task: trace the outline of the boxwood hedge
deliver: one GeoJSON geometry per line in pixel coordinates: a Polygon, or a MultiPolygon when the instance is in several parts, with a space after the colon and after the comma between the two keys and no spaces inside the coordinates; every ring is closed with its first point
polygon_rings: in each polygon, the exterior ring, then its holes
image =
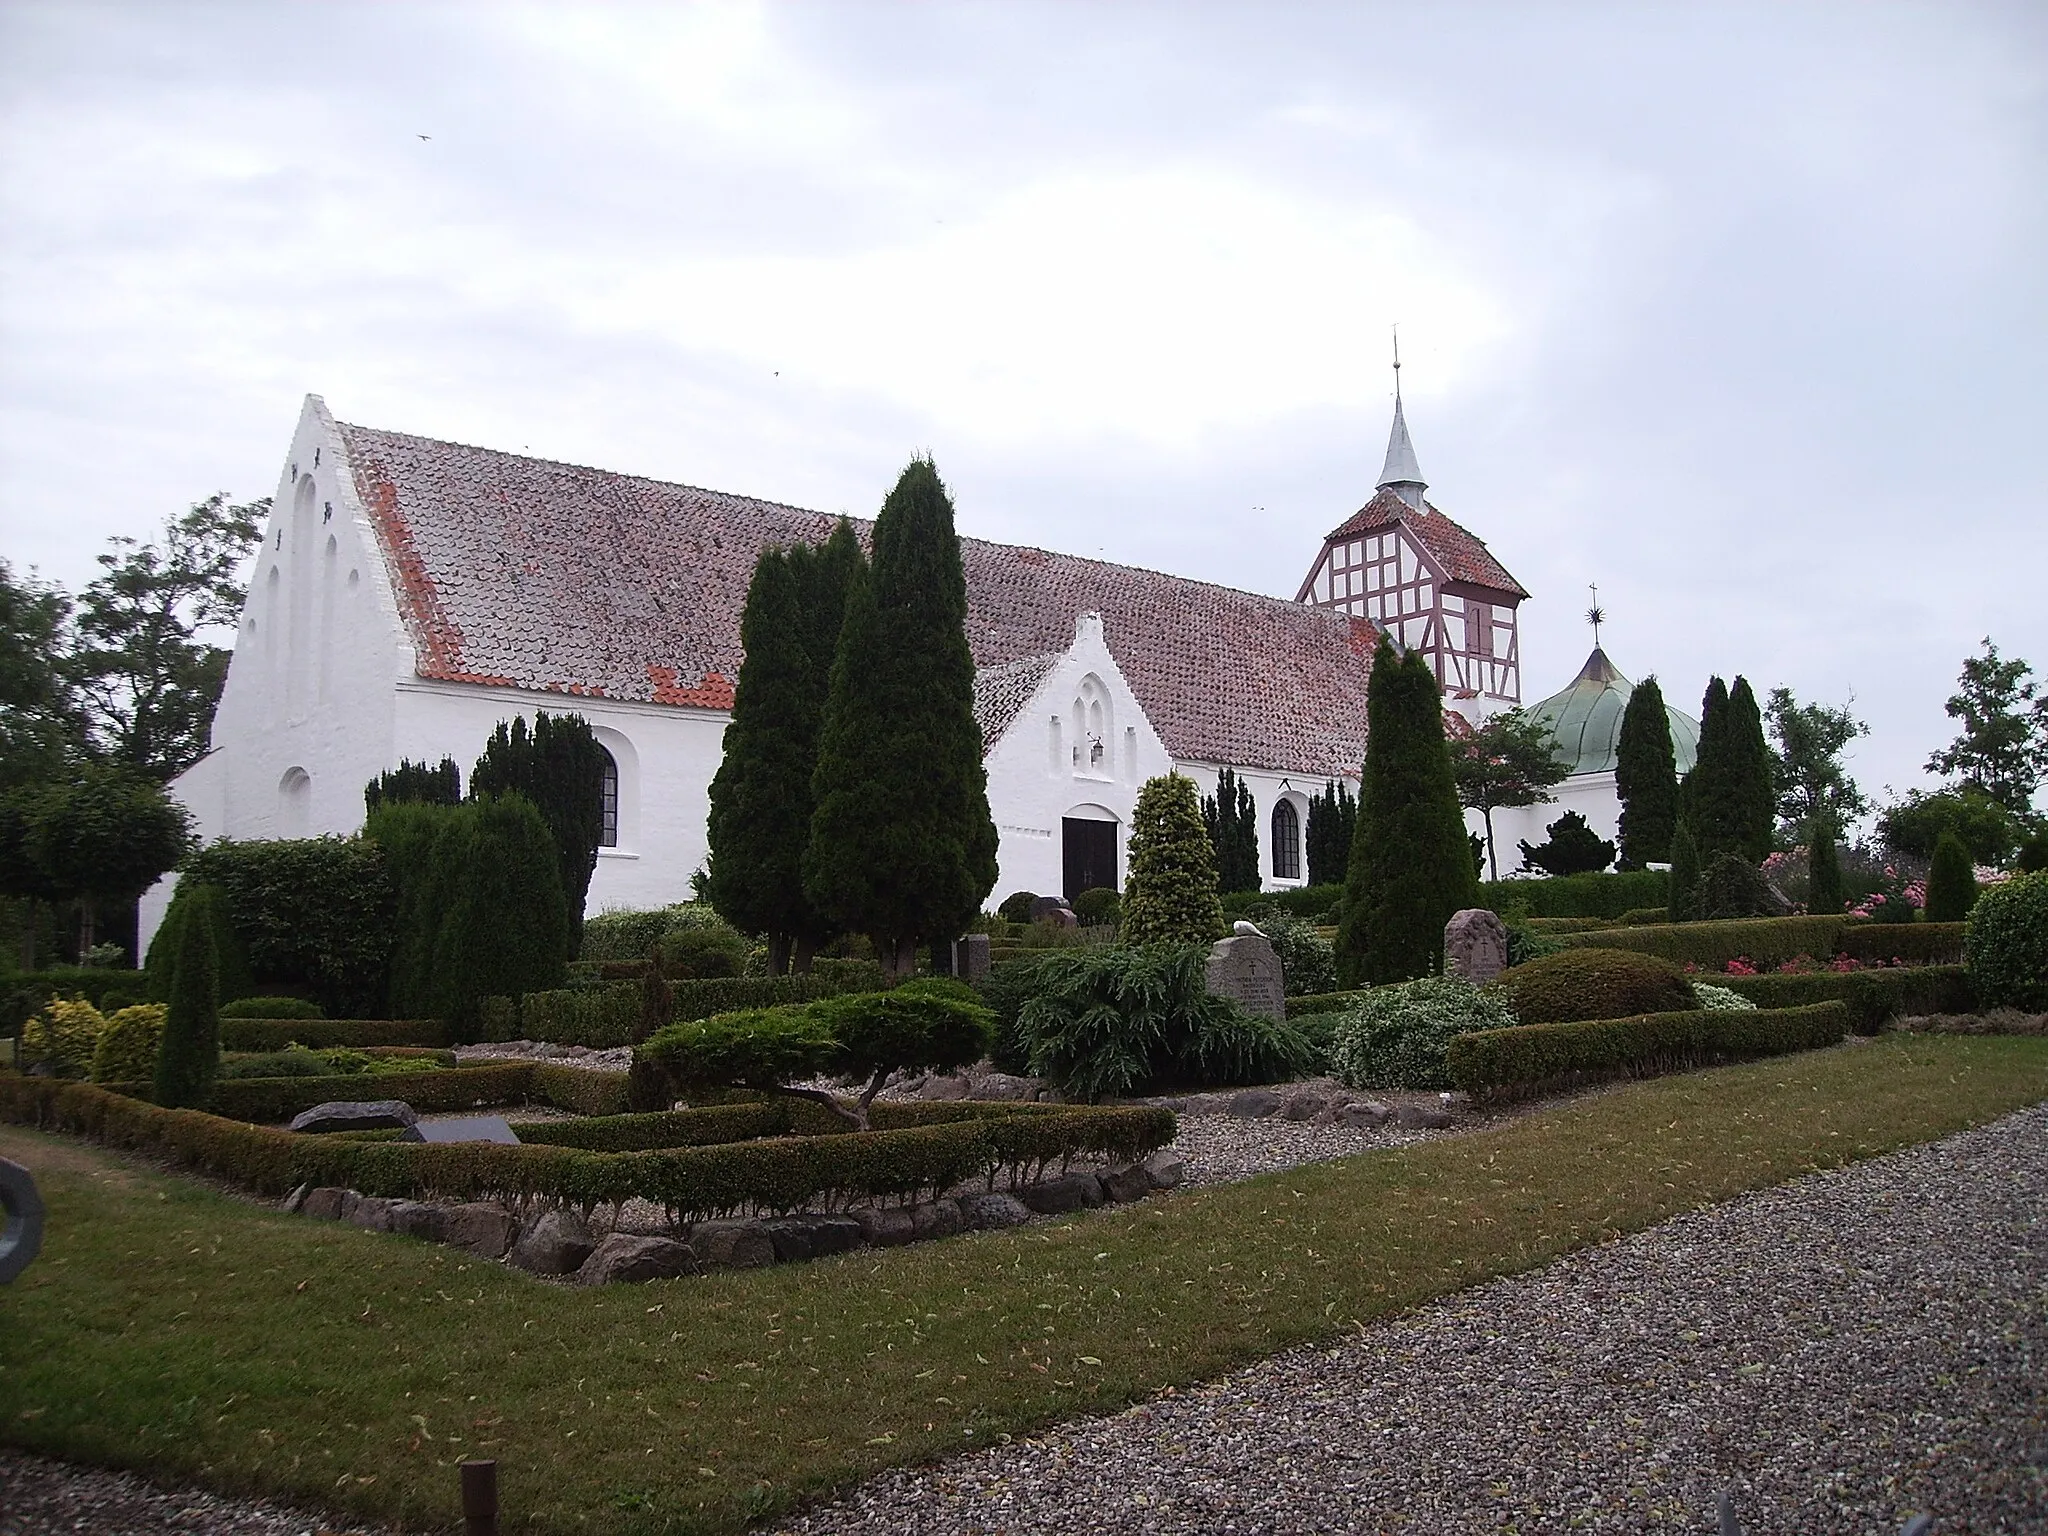
{"type": "Polygon", "coordinates": [[[316,1049],[332,1047],[409,1046],[440,1048],[450,1044],[439,1020],[373,1020],[355,1019],[231,1018],[223,1014],[220,1023],[223,1050],[273,1052],[294,1043],[316,1049]]]}
{"type": "Polygon", "coordinates": [[[1768,1009],[1799,1007],[1830,1000],[1842,1002],[1849,1008],[1856,1033],[1875,1034],[1891,1019],[1902,1015],[1970,1013],[1979,1005],[1967,971],[1960,965],[1932,965],[1915,967],[1892,967],[1843,973],[1827,972],[1716,977],[1716,982],[1768,1009]]]}
{"type": "Polygon", "coordinates": [[[1833,1045],[1849,1030],[1852,1015],[1842,1002],[1830,1001],[1806,1007],[1740,1012],[1697,1010],[1472,1032],[1453,1038],[1448,1049],[1449,1074],[1455,1085],[1476,1097],[1511,1098],[1607,1077],[1646,1076],[1833,1045]]]}
{"type": "Polygon", "coordinates": [[[1567,946],[1628,949],[1714,970],[1739,957],[1768,968],[1803,955],[1823,960],[1845,953],[1867,964],[1953,964],[1961,961],[1964,923],[1869,924],[1828,916],[1802,916],[1640,926],[1554,934],[1554,940],[1567,946]]]}

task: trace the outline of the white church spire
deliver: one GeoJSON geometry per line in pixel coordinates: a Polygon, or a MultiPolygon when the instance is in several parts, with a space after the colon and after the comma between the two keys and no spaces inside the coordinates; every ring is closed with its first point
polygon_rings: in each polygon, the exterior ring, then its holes
{"type": "Polygon", "coordinates": [[[1396,327],[1394,338],[1394,359],[1396,402],[1394,417],[1382,473],[1376,489],[1390,490],[1410,507],[1420,511],[1427,483],[1422,477],[1406,424],[1400,388],[1399,372],[1401,367],[1398,352],[1398,331],[1396,327]]]}

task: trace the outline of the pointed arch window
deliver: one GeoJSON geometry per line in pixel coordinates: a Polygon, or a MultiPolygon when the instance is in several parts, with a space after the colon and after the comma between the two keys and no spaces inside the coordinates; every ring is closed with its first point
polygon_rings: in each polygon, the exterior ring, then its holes
{"type": "Polygon", "coordinates": [[[1282,798],[1274,806],[1271,825],[1272,873],[1275,879],[1301,879],[1300,823],[1298,814],[1291,800],[1282,798]]]}
{"type": "Polygon", "coordinates": [[[599,847],[616,848],[619,844],[619,828],[620,782],[617,762],[609,750],[599,746],[603,757],[601,784],[601,825],[599,847]]]}

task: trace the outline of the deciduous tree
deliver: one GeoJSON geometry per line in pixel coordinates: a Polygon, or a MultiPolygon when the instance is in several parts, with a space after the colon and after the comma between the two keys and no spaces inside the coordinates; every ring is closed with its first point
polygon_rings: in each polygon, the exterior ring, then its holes
{"type": "Polygon", "coordinates": [[[1825,815],[1835,829],[1847,827],[1869,810],[1869,801],[1846,771],[1841,756],[1853,741],[1870,733],[1868,725],[1855,718],[1848,708],[1817,704],[1799,705],[1787,688],[1774,688],[1768,695],[1765,712],[1775,742],[1774,777],[1777,793],[1776,813],[1781,834],[1789,844],[1810,839],[1816,818],[1825,815]]]}
{"type": "Polygon", "coordinates": [[[1495,715],[1451,745],[1453,774],[1459,801],[1463,808],[1480,811],[1485,825],[1485,843],[1492,879],[1500,878],[1492,819],[1494,809],[1526,807],[1555,800],[1549,789],[1568,776],[1569,766],[1558,759],[1549,730],[1518,708],[1495,715]]]}
{"type": "Polygon", "coordinates": [[[1958,692],[1946,702],[1946,713],[1963,723],[1963,731],[1950,746],[1934,754],[1928,761],[1928,770],[1957,778],[1964,786],[1973,787],[2017,815],[2029,814],[2033,795],[2048,772],[2048,698],[2040,695],[2029,664],[2019,658],[2003,659],[1988,635],[1983,642],[1984,654],[1964,660],[1958,692]]]}

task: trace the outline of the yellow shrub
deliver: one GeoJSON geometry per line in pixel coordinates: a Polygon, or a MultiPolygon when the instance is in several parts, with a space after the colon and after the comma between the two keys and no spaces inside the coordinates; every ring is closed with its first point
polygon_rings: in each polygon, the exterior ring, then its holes
{"type": "Polygon", "coordinates": [[[45,1008],[25,1022],[20,1049],[24,1065],[42,1063],[64,1076],[85,1076],[92,1064],[94,1052],[106,1022],[96,1007],[81,997],[51,999],[45,1008]]]}
{"type": "Polygon", "coordinates": [[[91,1060],[91,1080],[96,1083],[152,1081],[167,1010],[165,1004],[153,1003],[124,1007],[107,1018],[91,1060]]]}

